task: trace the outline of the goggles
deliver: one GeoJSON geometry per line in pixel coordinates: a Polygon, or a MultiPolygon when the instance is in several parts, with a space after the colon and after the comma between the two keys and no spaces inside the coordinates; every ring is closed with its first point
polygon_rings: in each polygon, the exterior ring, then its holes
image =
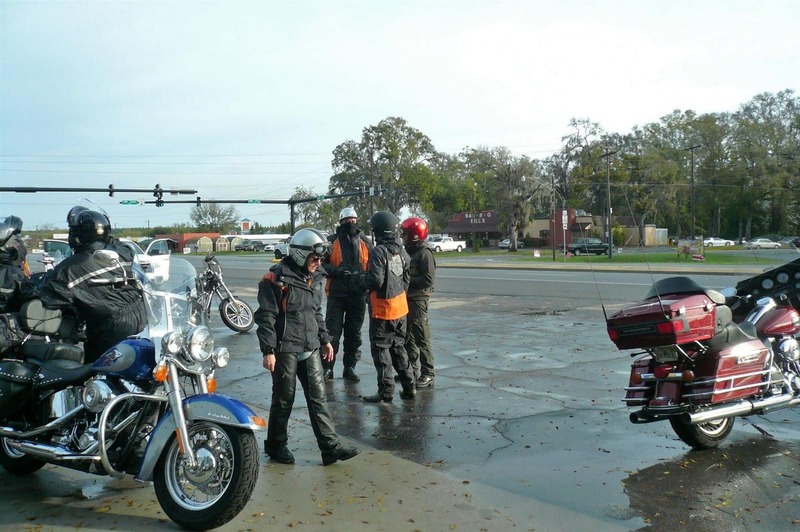
{"type": "Polygon", "coordinates": [[[309,251],[318,255],[323,256],[330,253],[331,248],[330,243],[324,242],[325,243],[320,242],[311,246],[300,245],[296,245],[292,244],[291,247],[294,247],[298,249],[309,251]]]}

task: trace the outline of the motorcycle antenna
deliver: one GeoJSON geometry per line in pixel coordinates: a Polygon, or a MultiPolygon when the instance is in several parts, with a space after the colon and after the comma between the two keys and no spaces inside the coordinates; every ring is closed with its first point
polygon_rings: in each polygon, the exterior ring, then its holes
{"type": "MultiPolygon", "coordinates": [[[[648,273],[650,275],[652,284],[655,289],[655,292],[662,314],[666,314],[663,302],[654,278],[645,245],[641,246],[648,273]]],[[[636,221],[627,191],[624,195],[625,200],[632,218],[637,228],[641,225],[636,221]]]]}

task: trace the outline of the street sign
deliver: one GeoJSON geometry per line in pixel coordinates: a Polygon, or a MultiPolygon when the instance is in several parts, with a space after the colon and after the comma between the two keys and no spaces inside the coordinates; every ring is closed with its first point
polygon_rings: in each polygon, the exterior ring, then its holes
{"type": "Polygon", "coordinates": [[[139,201],[137,200],[122,200],[121,199],[120,204],[125,205],[139,205],[139,201]]]}
{"type": "Polygon", "coordinates": [[[316,196],[317,201],[323,201],[325,199],[325,195],[320,195],[316,196]]]}
{"type": "Polygon", "coordinates": [[[255,199],[250,199],[246,202],[249,204],[260,204],[261,202],[261,200],[255,199]]]}
{"type": "Polygon", "coordinates": [[[568,214],[567,210],[562,210],[562,224],[563,228],[566,228],[568,221],[568,214]]]}

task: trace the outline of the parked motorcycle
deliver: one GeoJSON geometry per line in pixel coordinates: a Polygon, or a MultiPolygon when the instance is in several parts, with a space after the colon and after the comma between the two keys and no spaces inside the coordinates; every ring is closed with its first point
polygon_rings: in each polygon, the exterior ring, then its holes
{"type": "MultiPolygon", "coordinates": [[[[177,524],[188,529],[203,530],[220,526],[235,517],[248,502],[257,480],[259,463],[255,432],[267,425],[252,409],[235,399],[214,393],[216,386],[215,369],[227,366],[229,355],[227,348],[216,346],[195,293],[197,272],[186,260],[172,258],[168,281],[143,287],[149,326],[137,337],[124,340],[90,364],[82,364],[83,352],[77,345],[28,339],[14,350],[15,358],[0,360],[0,466],[13,474],[28,475],[50,463],[98,475],[121,477],[131,473],[139,481],[153,481],[157,498],[166,515],[177,524]]],[[[58,312],[31,303],[23,308],[23,325],[39,335],[60,329],[58,312]]],[[[108,283],[129,283],[115,251],[95,251],[109,263],[110,271],[119,270],[120,277],[108,283]]]]}
{"type": "Polygon", "coordinates": [[[717,447],[731,433],[735,417],[762,414],[800,404],[800,347],[795,337],[800,331],[800,263],[800,259],[740,282],[727,294],[703,288],[687,277],[672,277],[655,282],[643,302],[624,308],[606,320],[609,336],[619,349],[636,349],[624,400],[627,406],[640,408],[629,415],[632,423],[645,423],[668,420],[681,441],[696,449],[717,447]]]}
{"type": "Polygon", "coordinates": [[[253,310],[248,304],[234,296],[224,283],[221,266],[215,256],[210,251],[205,258],[206,268],[198,280],[198,289],[201,299],[201,303],[209,319],[211,314],[211,305],[215,295],[220,300],[219,311],[222,320],[228,328],[238,332],[247,332],[254,326],[253,310]]]}

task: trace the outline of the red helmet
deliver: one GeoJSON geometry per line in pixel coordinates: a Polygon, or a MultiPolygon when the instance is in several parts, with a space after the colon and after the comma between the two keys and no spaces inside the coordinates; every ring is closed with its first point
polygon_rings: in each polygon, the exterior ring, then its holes
{"type": "Polygon", "coordinates": [[[410,243],[413,242],[420,242],[426,239],[428,235],[428,228],[426,222],[420,218],[416,217],[411,217],[404,220],[401,224],[401,229],[405,240],[410,243]]]}

